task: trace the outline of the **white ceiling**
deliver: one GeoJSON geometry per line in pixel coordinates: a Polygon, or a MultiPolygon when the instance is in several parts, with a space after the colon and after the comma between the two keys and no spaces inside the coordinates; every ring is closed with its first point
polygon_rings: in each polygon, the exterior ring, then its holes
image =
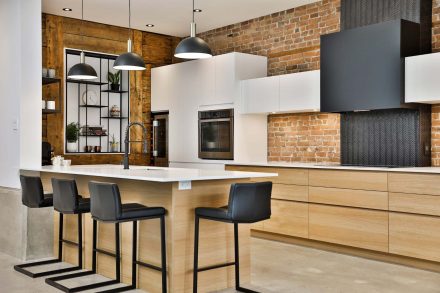
{"type": "MultiPolygon", "coordinates": [[[[197,32],[202,32],[247,20],[311,3],[318,0],[195,0],[195,8],[203,9],[202,13],[196,13],[197,32]]],[[[131,0],[132,22],[132,27],[141,30],[182,37],[189,35],[192,6],[192,0],[131,0]],[[147,28],[145,24],[155,24],[154,28],[147,28]]],[[[84,0],[84,20],[124,27],[128,27],[128,0],[84,0]]],[[[58,15],[81,19],[81,0],[41,0],[43,12],[58,15]],[[70,12],[66,12],[61,9],[66,7],[74,10],[70,12]]]]}

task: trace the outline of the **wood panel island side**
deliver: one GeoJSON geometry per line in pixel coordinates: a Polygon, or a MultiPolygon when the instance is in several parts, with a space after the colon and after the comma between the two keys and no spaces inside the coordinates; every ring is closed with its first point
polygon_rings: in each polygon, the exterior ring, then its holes
{"type": "MultiPolygon", "coordinates": [[[[274,173],[266,173],[150,167],[132,166],[130,170],[123,170],[122,166],[110,165],[90,165],[86,166],[56,167],[49,166],[38,168],[21,169],[21,173],[41,176],[45,192],[52,191],[51,178],[69,178],[77,180],[79,194],[89,198],[88,181],[112,182],[119,185],[123,203],[138,203],[148,206],[162,206],[167,210],[166,221],[167,267],[169,292],[192,292],[194,225],[194,208],[199,207],[218,207],[227,205],[229,191],[231,183],[249,182],[251,178],[270,178],[278,175],[274,173]]],[[[200,230],[199,266],[206,266],[233,261],[234,254],[233,241],[233,225],[217,222],[202,220],[200,230]]],[[[139,221],[138,241],[138,259],[144,262],[160,265],[160,239],[159,220],[139,221]]],[[[234,283],[234,266],[199,273],[199,292],[210,292],[232,287],[234,283]]],[[[131,283],[132,223],[121,223],[122,282],[131,283]]],[[[240,276],[243,283],[250,282],[250,225],[239,225],[240,265],[240,276]]],[[[161,272],[138,266],[138,287],[149,292],[161,292],[161,272]]],[[[83,214],[83,241],[84,249],[83,253],[85,268],[90,270],[92,263],[92,221],[90,213],[83,214]]],[[[113,252],[115,240],[113,224],[98,223],[98,248],[113,252]]],[[[98,274],[115,279],[115,270],[114,259],[104,254],[98,254],[98,274]]],[[[77,241],[77,217],[72,215],[65,215],[64,230],[64,238],[73,241],[77,241]]],[[[77,251],[75,246],[64,245],[64,261],[77,265],[77,251]]],[[[54,214],[54,231],[58,231],[59,213],[54,214]]],[[[57,255],[58,235],[54,232],[54,256],[57,255]]]]}

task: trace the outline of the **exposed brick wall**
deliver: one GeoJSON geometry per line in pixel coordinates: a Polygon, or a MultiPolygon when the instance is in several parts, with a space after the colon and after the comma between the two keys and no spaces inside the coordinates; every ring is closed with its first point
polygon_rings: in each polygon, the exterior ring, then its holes
{"type": "Polygon", "coordinates": [[[316,113],[314,114],[275,115],[270,116],[268,120],[268,130],[269,134],[268,141],[268,161],[299,162],[340,162],[340,141],[339,137],[340,127],[340,116],[332,114],[316,113]]]}
{"type": "MultiPolygon", "coordinates": [[[[268,75],[277,75],[319,69],[320,35],[340,31],[340,0],[323,0],[311,4],[220,28],[200,34],[210,45],[216,55],[235,51],[266,56],[268,57],[268,75]]],[[[268,161],[307,162],[340,162],[339,146],[340,142],[339,131],[339,114],[320,114],[312,113],[310,114],[291,114],[269,115],[268,121],[269,142],[268,140],[268,161]]],[[[434,105],[432,117],[432,166],[440,166],[440,105],[434,105]]],[[[432,48],[433,52],[440,52],[440,0],[433,0],[433,11],[432,48]]]]}

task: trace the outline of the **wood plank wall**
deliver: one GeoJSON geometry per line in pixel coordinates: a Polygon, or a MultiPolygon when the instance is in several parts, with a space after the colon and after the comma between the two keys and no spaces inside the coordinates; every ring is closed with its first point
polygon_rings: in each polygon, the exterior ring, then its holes
{"type": "MultiPolygon", "coordinates": [[[[56,69],[57,77],[64,78],[64,48],[81,49],[112,54],[120,54],[126,52],[129,33],[128,29],[114,26],[85,21],[81,24],[81,20],[46,14],[42,15],[43,61],[43,67],[56,69]]],[[[156,34],[132,29],[131,34],[133,42],[133,51],[143,57],[148,67],[145,71],[130,73],[130,85],[131,89],[130,96],[130,117],[131,121],[142,121],[150,131],[151,125],[151,68],[178,62],[173,56],[174,50],[181,38],[156,34]]],[[[44,116],[43,119],[43,140],[51,143],[55,150],[56,155],[63,155],[64,131],[64,113],[44,116]]],[[[72,164],[101,164],[110,163],[117,164],[122,161],[122,155],[85,155],[68,155],[64,157],[72,160],[72,164]]],[[[131,148],[130,160],[132,164],[148,165],[151,159],[149,155],[141,154],[141,144],[134,144],[131,148]]],[[[58,92],[56,84],[44,88],[43,97],[56,97],[58,92]]],[[[139,140],[142,134],[141,129],[133,128],[130,139],[139,140]]],[[[61,105],[62,110],[65,105],[61,105]]],[[[64,94],[64,87],[62,93],[64,94]]]]}

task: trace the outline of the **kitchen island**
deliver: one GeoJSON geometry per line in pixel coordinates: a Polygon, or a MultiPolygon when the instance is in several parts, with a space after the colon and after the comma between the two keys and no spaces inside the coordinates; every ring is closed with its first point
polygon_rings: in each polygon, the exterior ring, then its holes
{"type": "MultiPolygon", "coordinates": [[[[278,175],[274,173],[264,173],[233,171],[187,169],[132,166],[129,171],[118,165],[87,165],[83,166],[59,167],[48,166],[37,168],[21,169],[22,174],[40,175],[45,191],[51,191],[51,178],[70,178],[76,180],[79,193],[85,197],[89,197],[88,181],[110,182],[118,184],[121,192],[122,203],[138,203],[148,206],[161,206],[167,210],[166,221],[167,262],[169,292],[192,292],[194,225],[194,207],[218,207],[227,205],[230,184],[240,182],[249,182],[251,178],[270,178],[278,175]]],[[[201,235],[199,251],[199,266],[213,265],[232,261],[234,256],[233,241],[233,225],[210,221],[202,221],[200,227],[201,235]]],[[[138,257],[140,261],[160,265],[160,242],[159,219],[139,222],[138,257]]],[[[234,286],[234,266],[199,273],[199,292],[210,292],[234,286]]],[[[132,223],[122,223],[121,228],[122,281],[128,284],[131,280],[131,257],[132,223]]],[[[240,275],[243,283],[250,281],[250,225],[240,225],[240,275]]],[[[138,271],[138,287],[149,292],[161,292],[161,273],[139,266],[138,271]]],[[[92,222],[90,214],[85,214],[83,221],[84,264],[86,269],[91,269],[92,247],[92,222]]],[[[109,251],[114,251],[114,225],[98,223],[98,248],[109,251]]],[[[99,253],[97,265],[99,274],[111,278],[115,277],[114,258],[99,253]]],[[[73,241],[77,240],[77,216],[65,215],[64,238],[73,241]]],[[[64,262],[77,264],[77,248],[64,245],[64,262]]],[[[54,255],[57,256],[58,238],[54,234],[54,255]]],[[[54,215],[54,231],[58,230],[58,213],[54,215]]]]}

